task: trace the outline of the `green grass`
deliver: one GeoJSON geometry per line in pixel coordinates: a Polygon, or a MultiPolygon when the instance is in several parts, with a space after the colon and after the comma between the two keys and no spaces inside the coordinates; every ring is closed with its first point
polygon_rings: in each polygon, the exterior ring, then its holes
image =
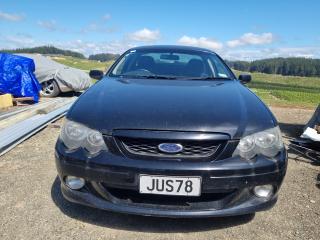
{"type": "MultiPolygon", "coordinates": [[[[313,108],[317,106],[320,102],[320,77],[304,77],[284,76],[271,74],[257,73],[250,73],[252,76],[252,81],[247,86],[260,97],[266,104],[273,106],[286,106],[290,107],[313,108]]],[[[92,69],[106,70],[111,66],[112,62],[102,62],[63,56],[53,56],[52,59],[56,61],[69,66],[87,71],[87,72],[92,69]]],[[[241,72],[234,70],[234,73],[238,76],[241,72]]]]}
{"type": "Polygon", "coordinates": [[[82,59],[66,56],[52,56],[51,58],[55,61],[60,62],[58,63],[64,64],[68,66],[84,70],[87,72],[94,69],[101,70],[105,71],[106,70],[110,67],[113,62],[112,61],[108,62],[101,62],[92,60],[82,59]]]}
{"type": "MultiPolygon", "coordinates": [[[[320,77],[304,77],[284,76],[271,74],[257,73],[251,73],[252,77],[252,82],[248,84],[248,87],[254,92],[265,102],[269,105],[310,108],[314,108],[316,106],[320,103],[320,77]]],[[[238,77],[241,72],[233,70],[238,77]]]]}

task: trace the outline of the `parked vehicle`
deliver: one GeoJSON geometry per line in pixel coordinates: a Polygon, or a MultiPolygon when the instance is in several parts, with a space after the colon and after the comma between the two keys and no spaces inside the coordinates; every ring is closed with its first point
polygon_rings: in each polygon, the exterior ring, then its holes
{"type": "MultiPolygon", "coordinates": [[[[101,80],[82,95],[69,111],[56,146],[56,163],[61,183],[62,194],[69,201],[89,206],[118,212],[142,215],[174,217],[192,217],[242,215],[271,208],[276,202],[279,189],[286,172],[287,156],[276,119],[271,112],[259,98],[244,85],[251,80],[251,75],[240,75],[238,79],[219,56],[211,51],[199,48],[179,46],[149,46],[133,48],[127,51],[116,61],[101,80]]],[[[101,78],[103,72],[93,71],[91,77],[101,78]]]]}
{"type": "Polygon", "coordinates": [[[17,54],[25,57],[33,59],[35,64],[35,75],[41,85],[40,95],[46,97],[54,97],[58,96],[62,92],[79,92],[85,90],[91,86],[91,79],[87,73],[79,69],[73,68],[59,63],[52,60],[48,57],[44,56],[40,54],[17,54]]]}

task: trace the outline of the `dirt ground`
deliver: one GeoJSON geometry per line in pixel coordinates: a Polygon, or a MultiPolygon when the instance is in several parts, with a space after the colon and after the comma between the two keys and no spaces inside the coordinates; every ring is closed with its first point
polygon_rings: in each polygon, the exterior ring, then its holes
{"type": "MultiPolygon", "coordinates": [[[[132,216],[107,212],[80,206],[67,202],[61,195],[54,162],[54,144],[58,135],[61,120],[43,130],[0,158],[0,239],[78,239],[184,239],[273,239],[320,239],[320,190],[317,184],[317,178],[320,172],[320,167],[304,162],[298,161],[295,155],[290,153],[287,175],[279,195],[279,200],[275,207],[268,211],[246,216],[222,218],[190,219],[169,219],[132,216]]],[[[308,110],[281,108],[272,108],[279,121],[283,133],[288,136],[296,136],[312,114],[312,110],[308,110]]]]}

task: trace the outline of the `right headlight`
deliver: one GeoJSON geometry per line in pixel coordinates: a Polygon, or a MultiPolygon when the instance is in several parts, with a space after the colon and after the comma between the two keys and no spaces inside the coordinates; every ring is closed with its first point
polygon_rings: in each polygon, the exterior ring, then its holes
{"type": "Polygon", "coordinates": [[[243,158],[250,159],[254,157],[259,154],[269,157],[273,157],[277,155],[279,151],[283,149],[283,144],[280,130],[278,126],[273,128],[269,129],[253,134],[247,136],[240,139],[240,141],[233,155],[239,155],[243,158]]]}
{"type": "Polygon", "coordinates": [[[70,151],[75,150],[79,148],[83,148],[87,150],[91,155],[95,155],[103,150],[107,150],[107,147],[104,141],[102,134],[98,131],[89,128],[83,125],[73,121],[66,119],[66,120],[61,130],[60,135],[61,140],[64,144],[70,151]]]}

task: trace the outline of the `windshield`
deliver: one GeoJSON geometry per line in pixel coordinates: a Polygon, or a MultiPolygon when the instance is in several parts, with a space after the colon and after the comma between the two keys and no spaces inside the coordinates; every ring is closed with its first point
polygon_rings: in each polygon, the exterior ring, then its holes
{"type": "Polygon", "coordinates": [[[123,55],[116,65],[110,70],[109,76],[114,77],[146,78],[175,79],[219,79],[234,79],[234,76],[230,70],[225,64],[217,55],[208,52],[188,50],[179,51],[169,50],[131,50],[123,55]]]}

